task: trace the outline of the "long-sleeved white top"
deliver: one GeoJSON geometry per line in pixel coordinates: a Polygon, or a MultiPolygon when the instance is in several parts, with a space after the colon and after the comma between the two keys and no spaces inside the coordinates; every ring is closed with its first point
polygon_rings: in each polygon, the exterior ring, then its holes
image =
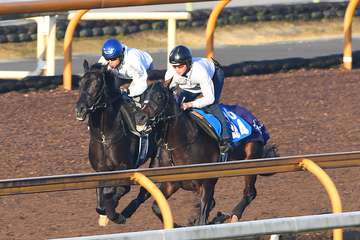
{"type": "Polygon", "coordinates": [[[169,87],[174,87],[177,85],[181,88],[187,91],[194,93],[202,93],[203,97],[197,99],[193,101],[193,107],[198,108],[202,108],[209,105],[213,104],[215,100],[214,89],[214,85],[212,79],[214,75],[215,71],[215,66],[213,62],[207,58],[203,58],[193,57],[192,60],[193,61],[192,66],[189,72],[184,76],[177,74],[173,67],[169,67],[165,75],[165,80],[169,80],[172,79],[171,83],[169,87]]]}
{"type": "MultiPolygon", "coordinates": [[[[113,70],[118,77],[125,79],[132,79],[132,80],[129,86],[129,96],[132,97],[140,95],[147,89],[147,82],[148,76],[147,71],[151,65],[153,61],[152,57],[146,52],[134,48],[130,48],[124,45],[123,44],[124,50],[124,57],[121,63],[116,69],[111,69],[109,66],[109,70],[113,70]]],[[[101,57],[98,62],[104,65],[108,65],[108,61],[103,57],[101,57]]]]}

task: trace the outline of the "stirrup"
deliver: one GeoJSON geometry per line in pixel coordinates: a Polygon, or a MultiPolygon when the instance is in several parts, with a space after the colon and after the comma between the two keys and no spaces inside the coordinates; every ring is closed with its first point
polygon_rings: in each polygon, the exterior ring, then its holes
{"type": "Polygon", "coordinates": [[[228,141],[221,141],[221,143],[219,145],[219,149],[220,153],[219,160],[221,162],[225,162],[227,161],[229,157],[229,153],[232,149],[232,146],[230,142],[228,141]]]}
{"type": "Polygon", "coordinates": [[[229,157],[229,153],[227,152],[220,152],[219,158],[219,162],[227,162],[229,157]]]}
{"type": "Polygon", "coordinates": [[[233,147],[230,141],[226,140],[222,140],[219,144],[219,145],[220,152],[226,153],[231,151],[233,147]]]}

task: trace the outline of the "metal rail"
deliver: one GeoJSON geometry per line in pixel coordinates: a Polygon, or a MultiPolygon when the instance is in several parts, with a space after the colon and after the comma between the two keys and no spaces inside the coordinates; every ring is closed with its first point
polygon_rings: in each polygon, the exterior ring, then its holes
{"type": "Polygon", "coordinates": [[[346,213],[328,214],[305,216],[280,218],[242,222],[201,226],[180,228],[168,230],[157,230],[138,232],[111,234],[103,235],[53,239],[54,240],[140,240],[151,240],[155,239],[170,240],[181,240],[185,239],[190,240],[196,240],[200,239],[204,240],[229,239],[237,239],[240,237],[244,237],[258,235],[265,235],[277,233],[297,233],[323,230],[341,227],[353,227],[360,226],[360,212],[348,212],[346,213]]]}
{"type": "Polygon", "coordinates": [[[173,219],[171,211],[168,203],[166,199],[162,193],[156,185],[144,175],[140,173],[134,173],[131,179],[135,181],[143,187],[150,193],[157,203],[160,209],[161,214],[163,219],[164,229],[169,229],[173,228],[173,219]]]}
{"type": "Polygon", "coordinates": [[[91,173],[50,176],[36,177],[32,178],[10,179],[0,181],[0,196],[8,195],[45,192],[87,189],[99,187],[112,186],[123,184],[134,184],[131,178],[135,172],[142,173],[154,182],[176,181],[181,180],[200,179],[246,175],[272,173],[278,173],[298,171],[302,171],[302,167],[298,164],[305,159],[310,159],[322,168],[360,167],[360,150],[353,152],[349,152],[295,156],[284,157],[253,160],[243,160],[224,163],[214,163],[160,168],[146,169],[140,169],[120,171],[91,173]]]}
{"type": "MultiPolygon", "coordinates": [[[[342,206],[340,196],[337,190],[335,185],[331,179],[324,170],[319,167],[319,166],[309,159],[303,159],[305,160],[301,161],[299,165],[305,170],[307,170],[317,177],[317,178],[323,186],[328,194],[329,197],[331,202],[333,213],[341,213],[342,211],[342,206]]],[[[333,239],[336,240],[342,240],[343,238],[343,230],[341,229],[334,229],[333,232],[333,239]]]]}
{"type": "Polygon", "coordinates": [[[231,0],[222,0],[224,1],[219,1],[215,8],[213,10],[209,17],[206,29],[206,37],[205,35],[206,41],[206,54],[207,58],[214,58],[214,34],[218,17],[225,7],[230,1],[231,0]]]}
{"type": "Polygon", "coordinates": [[[32,13],[65,11],[69,10],[90,9],[96,9],[117,7],[138,6],[160,4],[170,4],[181,3],[196,2],[213,1],[217,0],[136,0],[138,1],[130,0],[80,0],[82,1],[66,0],[57,1],[51,0],[35,0],[31,1],[25,0],[21,1],[0,3],[0,15],[6,14],[27,13],[32,13]]]}
{"type": "Polygon", "coordinates": [[[352,70],[352,24],[354,15],[357,8],[359,4],[359,0],[350,0],[344,16],[344,33],[343,54],[343,67],[348,70],[352,70]]]}
{"type": "Polygon", "coordinates": [[[51,76],[55,75],[55,53],[56,31],[56,16],[40,16],[36,17],[27,18],[27,20],[31,20],[36,22],[37,26],[37,62],[36,67],[33,71],[29,71],[9,70],[0,71],[1,78],[6,79],[23,79],[28,76],[35,76],[40,75],[51,76]]]}

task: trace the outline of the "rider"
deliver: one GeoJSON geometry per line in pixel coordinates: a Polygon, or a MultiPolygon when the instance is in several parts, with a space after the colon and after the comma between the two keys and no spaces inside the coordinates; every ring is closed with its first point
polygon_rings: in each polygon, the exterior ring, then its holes
{"type": "Polygon", "coordinates": [[[148,76],[148,72],[153,69],[153,60],[151,56],[147,52],[137,49],[128,47],[116,39],[109,39],[104,42],[102,49],[102,56],[98,62],[108,66],[108,69],[113,70],[116,79],[115,84],[116,88],[120,88],[122,93],[127,93],[135,102],[139,102],[140,98],[139,96],[144,93],[148,86],[147,83],[148,76]],[[123,84],[131,82],[129,84],[123,84]]]}
{"type": "Polygon", "coordinates": [[[219,105],[219,101],[224,80],[224,73],[220,65],[216,61],[205,58],[193,57],[191,51],[186,46],[179,45],[172,50],[169,56],[169,61],[171,65],[168,69],[165,75],[165,80],[168,85],[170,89],[178,85],[181,91],[178,97],[181,104],[181,108],[185,110],[189,108],[201,108],[205,111],[211,113],[218,118],[222,125],[220,149],[221,153],[224,154],[228,152],[231,147],[231,132],[227,122],[219,105]]]}

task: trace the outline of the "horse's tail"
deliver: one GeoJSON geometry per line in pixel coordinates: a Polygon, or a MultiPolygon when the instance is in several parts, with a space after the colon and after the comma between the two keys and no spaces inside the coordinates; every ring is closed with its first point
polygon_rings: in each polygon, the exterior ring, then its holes
{"type": "MultiPolygon", "coordinates": [[[[269,145],[265,145],[263,153],[263,158],[273,158],[280,157],[280,154],[278,153],[278,149],[277,145],[273,144],[269,145]]],[[[269,176],[274,175],[274,173],[271,173],[267,174],[259,174],[262,176],[269,176]]]]}

